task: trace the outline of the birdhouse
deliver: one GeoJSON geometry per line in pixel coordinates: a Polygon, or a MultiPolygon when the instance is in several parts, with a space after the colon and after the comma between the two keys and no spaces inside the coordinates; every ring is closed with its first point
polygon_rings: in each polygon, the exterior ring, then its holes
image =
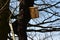
{"type": "Polygon", "coordinates": [[[30,13],[32,20],[34,18],[38,18],[39,16],[38,7],[29,7],[30,13]]]}

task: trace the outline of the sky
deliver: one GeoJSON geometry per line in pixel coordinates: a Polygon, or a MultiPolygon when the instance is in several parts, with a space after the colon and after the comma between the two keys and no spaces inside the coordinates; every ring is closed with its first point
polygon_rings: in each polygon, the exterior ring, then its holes
{"type": "MultiPolygon", "coordinates": [[[[34,40],[59,40],[60,36],[60,31],[58,32],[43,32],[45,33],[37,32],[27,32],[28,37],[29,36],[28,39],[28,40],[32,40],[29,38],[30,37],[34,40]]],[[[51,14],[43,11],[39,11],[39,17],[34,19],[31,19],[29,23],[32,24],[36,24],[40,23],[45,19],[53,15],[51,14]]],[[[16,8],[18,9],[14,10],[16,7],[17,6],[19,6],[19,1],[15,0],[12,0],[11,1],[12,3],[10,3],[10,6],[14,8],[10,8],[10,9],[12,13],[14,16],[18,14],[19,14],[19,7],[16,8]],[[14,3],[12,2],[13,1],[14,1],[14,3]],[[13,12],[14,11],[16,12],[13,12]],[[13,14],[13,13],[14,13],[15,14],[13,14]]],[[[41,25],[42,26],[53,26],[57,25],[59,28],[60,24],[59,22],[60,20],[58,21],[57,21],[53,23],[49,23],[41,25]],[[59,23],[58,25],[56,24],[59,23]]],[[[48,11],[53,13],[50,9],[51,9],[55,12],[58,12],[57,16],[58,15],[60,15],[60,8],[50,7],[52,8],[49,9],[49,8],[45,10],[49,10],[48,11]]],[[[46,5],[48,3],[52,5],[55,4],[55,3],[60,1],[60,0],[42,0],[45,1],[46,5]]],[[[51,20],[51,21],[55,19],[60,18],[60,17],[54,16],[53,17],[45,21],[46,22],[51,20]]],[[[34,3],[38,4],[42,4],[44,3],[40,0],[35,1],[34,3]]],[[[37,30],[42,28],[35,27],[31,27],[26,29],[32,29],[37,30]]],[[[44,5],[43,7],[41,6],[40,5],[39,9],[44,8],[44,5]]],[[[14,20],[13,22],[12,20],[12,24],[16,19],[11,19],[14,20]]],[[[56,5],[59,6],[60,6],[60,4],[56,5]]]]}

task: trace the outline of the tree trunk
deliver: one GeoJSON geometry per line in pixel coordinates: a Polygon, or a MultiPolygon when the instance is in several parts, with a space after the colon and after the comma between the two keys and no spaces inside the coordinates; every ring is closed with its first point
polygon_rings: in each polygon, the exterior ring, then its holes
{"type": "MultiPolygon", "coordinates": [[[[18,17],[18,30],[19,34],[18,32],[19,36],[19,40],[27,40],[27,33],[26,32],[27,28],[27,24],[31,18],[30,16],[29,7],[32,6],[33,6],[34,0],[23,0],[24,1],[20,2],[20,15],[18,17]]],[[[20,1],[21,1],[21,0],[20,0],[20,1]]]]}
{"type": "Polygon", "coordinates": [[[0,40],[7,40],[7,38],[9,30],[9,23],[8,25],[9,21],[9,11],[10,13],[9,8],[9,0],[7,3],[5,6],[6,7],[3,7],[6,2],[8,0],[0,0],[3,1],[3,6],[2,5],[3,9],[0,8],[1,9],[0,12],[0,40]]]}

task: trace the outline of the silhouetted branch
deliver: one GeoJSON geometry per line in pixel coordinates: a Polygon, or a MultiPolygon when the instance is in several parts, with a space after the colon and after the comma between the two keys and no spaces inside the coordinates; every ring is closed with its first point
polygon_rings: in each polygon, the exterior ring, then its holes
{"type": "Polygon", "coordinates": [[[52,4],[38,4],[34,3],[34,5],[40,6],[44,5],[49,6],[52,4]]]}
{"type": "Polygon", "coordinates": [[[43,10],[46,12],[54,15],[60,17],[60,15],[57,15],[56,11],[55,13],[50,12],[46,10],[43,10]]]}
{"type": "Polygon", "coordinates": [[[50,8],[60,3],[60,2],[55,3],[57,4],[51,5],[50,6],[40,9],[39,10],[39,11],[43,11],[45,9],[50,8]]]}
{"type": "MultiPolygon", "coordinates": [[[[39,23],[34,26],[45,24],[55,22],[59,20],[60,20],[59,18],[52,21],[50,21],[39,23]]],[[[32,25],[33,25],[33,24],[32,23],[32,25]]]]}
{"type": "Polygon", "coordinates": [[[60,28],[55,28],[51,29],[46,29],[34,30],[31,29],[30,31],[30,29],[25,31],[29,32],[33,32],[31,31],[38,32],[51,32],[56,31],[60,31],[60,28]]]}

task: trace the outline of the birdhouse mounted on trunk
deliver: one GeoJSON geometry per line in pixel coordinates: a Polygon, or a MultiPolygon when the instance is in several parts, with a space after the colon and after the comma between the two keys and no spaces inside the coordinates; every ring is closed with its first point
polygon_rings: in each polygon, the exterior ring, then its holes
{"type": "Polygon", "coordinates": [[[38,18],[39,16],[38,7],[29,7],[30,13],[32,20],[34,18],[38,18]]]}

